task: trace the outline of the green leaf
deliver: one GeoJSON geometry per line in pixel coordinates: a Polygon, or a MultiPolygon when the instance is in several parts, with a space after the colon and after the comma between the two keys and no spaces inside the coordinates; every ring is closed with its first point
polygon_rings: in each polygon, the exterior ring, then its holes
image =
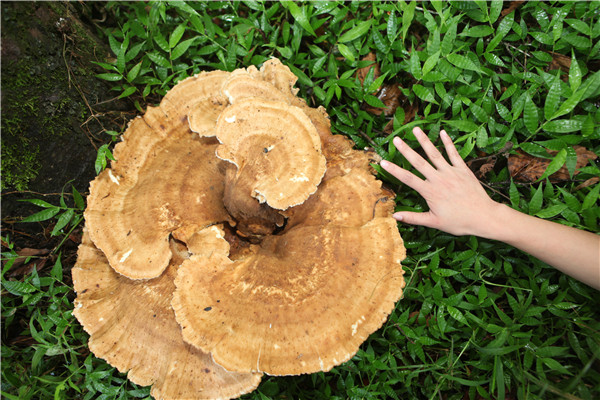
{"type": "Polygon", "coordinates": [[[548,366],[549,368],[562,374],[571,375],[573,374],[567,370],[562,364],[555,360],[550,358],[541,358],[542,362],[548,366]]]}
{"type": "Polygon", "coordinates": [[[469,37],[477,37],[475,38],[484,37],[490,35],[494,32],[493,28],[491,26],[487,25],[477,25],[472,27],[467,31],[463,34],[469,37]]]}
{"type": "Polygon", "coordinates": [[[97,74],[96,77],[101,79],[114,82],[114,81],[118,81],[122,79],[124,77],[120,74],[107,73],[103,73],[101,74],[97,74]]]}
{"type": "Polygon", "coordinates": [[[38,290],[34,286],[26,282],[14,281],[2,280],[2,281],[2,287],[12,294],[18,296],[22,296],[23,294],[32,293],[38,290]]]}
{"type": "Polygon", "coordinates": [[[503,0],[492,0],[490,5],[489,16],[489,22],[490,24],[494,24],[497,20],[501,13],[503,5],[503,0]]]}
{"type": "Polygon", "coordinates": [[[185,32],[187,23],[186,25],[185,23],[177,26],[171,33],[169,39],[169,50],[172,49],[178,44],[182,37],[185,32]]]}
{"type": "Polygon", "coordinates": [[[444,36],[442,40],[441,47],[441,53],[444,57],[450,54],[454,47],[457,31],[457,24],[455,23],[449,26],[448,30],[444,36]]]}
{"type": "Polygon", "coordinates": [[[60,215],[54,228],[51,233],[51,236],[56,236],[60,231],[63,228],[70,222],[74,214],[74,210],[72,209],[67,209],[65,212],[60,215]]]}
{"type": "Polygon", "coordinates": [[[478,147],[483,149],[487,146],[489,139],[488,132],[484,125],[480,126],[477,132],[476,142],[478,147]]]}
{"type": "Polygon", "coordinates": [[[345,45],[341,43],[337,46],[340,53],[345,58],[352,63],[355,61],[355,57],[352,51],[345,45]]]}
{"type": "Polygon", "coordinates": [[[576,212],[580,212],[581,210],[582,205],[577,198],[577,197],[572,194],[564,189],[560,187],[558,187],[558,188],[561,193],[563,197],[564,201],[568,207],[570,209],[576,212]]]}
{"type": "Polygon", "coordinates": [[[541,32],[529,32],[530,35],[537,41],[545,45],[552,46],[554,42],[553,37],[549,34],[541,32]]]}
{"type": "Polygon", "coordinates": [[[418,54],[417,53],[414,49],[413,49],[410,54],[409,63],[409,70],[411,74],[416,78],[414,79],[420,80],[422,77],[422,72],[418,54]]]}
{"type": "Polygon", "coordinates": [[[582,78],[582,73],[575,56],[574,50],[572,50],[572,54],[571,65],[569,71],[569,84],[572,91],[574,92],[580,87],[582,78]]]}
{"type": "Polygon", "coordinates": [[[584,199],[582,204],[581,211],[586,210],[590,208],[597,203],[599,199],[600,189],[600,184],[596,184],[588,193],[584,199]]]}
{"type": "Polygon", "coordinates": [[[22,200],[18,200],[22,202],[27,202],[35,205],[40,207],[47,208],[52,208],[57,207],[45,201],[38,199],[24,199],[22,200]]]}
{"type": "Polygon", "coordinates": [[[422,69],[422,75],[426,75],[426,74],[434,69],[437,64],[439,60],[440,55],[441,51],[438,51],[433,54],[427,58],[427,59],[424,63],[422,69]]]}
{"type": "Polygon", "coordinates": [[[417,84],[414,84],[412,88],[413,92],[422,100],[430,103],[439,104],[435,101],[435,97],[431,88],[426,88],[421,85],[417,84]]]}
{"type": "Polygon", "coordinates": [[[389,15],[387,23],[387,36],[391,43],[395,40],[398,30],[398,19],[394,10],[392,10],[389,15]]]}
{"type": "Polygon", "coordinates": [[[23,219],[21,222],[39,222],[47,220],[55,216],[61,210],[58,206],[54,208],[48,208],[39,212],[29,216],[23,219]]]}
{"type": "Polygon", "coordinates": [[[482,72],[476,64],[468,58],[464,56],[454,53],[447,55],[447,60],[452,64],[457,67],[463,69],[471,70],[477,72],[482,72]]]}
{"type": "Polygon", "coordinates": [[[132,82],[138,75],[140,71],[142,64],[141,60],[140,62],[130,69],[130,70],[127,75],[127,78],[126,78],[128,82],[132,82]]]}
{"type": "Polygon", "coordinates": [[[439,268],[434,270],[434,273],[442,277],[448,277],[456,275],[460,273],[460,272],[455,270],[439,268]]]}
{"type": "Polygon", "coordinates": [[[529,213],[530,215],[534,215],[538,213],[541,209],[543,202],[543,185],[541,182],[540,184],[534,193],[530,202],[529,203],[529,213]]]}
{"type": "Polygon", "coordinates": [[[161,32],[157,32],[153,35],[153,39],[155,42],[159,47],[161,49],[166,52],[169,52],[170,48],[170,47],[167,41],[164,37],[161,32]]]}
{"type": "Polygon", "coordinates": [[[444,124],[447,124],[458,130],[469,133],[473,132],[477,130],[479,126],[473,122],[468,120],[443,120],[444,124]]]}
{"type": "Polygon", "coordinates": [[[366,95],[365,95],[364,99],[370,106],[380,108],[385,108],[386,106],[380,99],[372,95],[368,94],[366,95]]]}
{"type": "Polygon", "coordinates": [[[124,90],[118,97],[119,99],[127,97],[134,93],[135,93],[136,89],[134,86],[129,86],[124,89],[124,90]]]}
{"type": "Polygon", "coordinates": [[[166,68],[170,68],[171,66],[170,62],[163,56],[157,53],[146,53],[147,57],[154,63],[162,67],[166,68]]]}
{"type": "Polygon", "coordinates": [[[475,145],[475,141],[473,135],[469,135],[471,136],[468,136],[462,149],[459,150],[459,154],[463,159],[467,157],[471,152],[473,149],[475,145]]]}
{"type": "Polygon", "coordinates": [[[114,158],[111,152],[108,148],[108,144],[103,144],[98,150],[97,156],[96,158],[95,165],[96,173],[98,174],[106,167],[107,163],[107,159],[114,160],[114,158]]]}
{"type": "Polygon", "coordinates": [[[535,214],[537,217],[545,219],[554,217],[562,212],[567,208],[568,208],[566,204],[555,204],[545,209],[540,211],[535,214]]]}
{"type": "Polygon", "coordinates": [[[538,112],[537,108],[527,93],[525,100],[524,108],[523,113],[523,118],[525,126],[530,133],[533,134],[536,132],[539,124],[538,112]]]}
{"type": "Polygon", "coordinates": [[[353,28],[343,34],[338,40],[340,43],[344,43],[352,41],[362,36],[368,32],[371,26],[372,21],[370,20],[358,22],[353,28]]]}
{"type": "Polygon", "coordinates": [[[449,313],[451,317],[462,323],[466,325],[470,325],[469,324],[467,320],[462,312],[456,308],[451,306],[447,306],[448,313],[449,313]]]}
{"type": "Polygon", "coordinates": [[[506,67],[506,65],[499,56],[496,55],[492,53],[486,53],[488,52],[484,53],[484,58],[491,64],[495,66],[506,67]]]}
{"type": "Polygon", "coordinates": [[[174,60],[178,58],[184,54],[195,40],[196,39],[188,39],[178,44],[172,51],[170,56],[171,60],[174,60]]]}
{"type": "Polygon", "coordinates": [[[198,12],[184,1],[178,0],[174,0],[172,1],[168,1],[168,4],[173,7],[183,12],[185,17],[189,17],[190,16],[184,14],[188,14],[191,16],[199,16],[198,12]]]}
{"type": "Polygon", "coordinates": [[[513,208],[518,209],[519,207],[520,197],[521,199],[520,194],[513,180],[511,178],[511,182],[509,190],[509,197],[513,208]]]}
{"type": "Polygon", "coordinates": [[[488,53],[492,52],[502,41],[502,40],[507,34],[510,30],[513,25],[514,21],[514,16],[515,12],[514,11],[507,15],[506,15],[498,25],[498,27],[496,30],[496,34],[489,43],[484,52],[488,53]]]}
{"type": "Polygon", "coordinates": [[[549,120],[556,113],[561,93],[560,80],[558,74],[552,84],[548,92],[544,106],[544,115],[546,120],[549,120]]]}
{"type": "Polygon", "coordinates": [[[571,179],[574,175],[578,159],[578,157],[576,151],[571,147],[567,147],[566,149],[567,151],[566,166],[569,173],[571,179]]]}
{"type": "Polygon", "coordinates": [[[407,34],[414,17],[416,5],[416,2],[411,2],[405,3],[401,3],[402,19],[402,41],[404,42],[407,37],[407,34]]]}
{"type": "Polygon", "coordinates": [[[504,120],[508,122],[512,122],[512,117],[508,108],[501,103],[500,102],[496,102],[496,108],[498,112],[498,113],[504,120]]]}
{"type": "Polygon", "coordinates": [[[313,36],[317,36],[311,25],[306,12],[306,6],[299,7],[295,2],[290,1],[283,3],[285,7],[287,7],[290,12],[295,20],[302,28],[308,32],[313,36]]]}
{"type": "Polygon", "coordinates": [[[583,121],[574,120],[570,120],[565,119],[561,120],[555,120],[547,122],[541,127],[547,132],[560,133],[567,133],[579,131],[583,128],[583,121]]]}
{"type": "Polygon", "coordinates": [[[588,114],[587,117],[583,123],[581,128],[581,132],[584,137],[588,137],[592,135],[594,131],[596,125],[594,121],[594,119],[591,114],[588,114]]]}
{"type": "Polygon", "coordinates": [[[83,210],[85,207],[85,203],[83,198],[80,193],[76,190],[74,186],[72,186],[72,192],[75,205],[79,210],[83,210]]]}
{"type": "Polygon", "coordinates": [[[544,173],[539,180],[542,180],[556,172],[566,163],[567,153],[566,149],[561,149],[558,153],[549,164],[544,173]]]}
{"type": "Polygon", "coordinates": [[[124,73],[125,69],[125,58],[127,49],[129,44],[129,39],[126,35],[123,41],[120,46],[119,53],[118,52],[117,57],[116,66],[118,71],[122,74],[124,73]]]}

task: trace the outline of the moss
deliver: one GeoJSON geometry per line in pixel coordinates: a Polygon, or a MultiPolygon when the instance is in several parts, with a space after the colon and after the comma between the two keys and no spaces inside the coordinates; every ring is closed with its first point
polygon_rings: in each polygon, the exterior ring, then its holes
{"type": "Polygon", "coordinates": [[[2,117],[1,121],[2,139],[1,162],[2,190],[13,188],[19,190],[27,190],[30,182],[38,176],[42,163],[42,158],[49,156],[39,149],[47,147],[43,144],[73,133],[74,127],[78,127],[85,121],[88,111],[69,79],[62,52],[62,38],[56,31],[42,25],[25,25],[12,15],[17,8],[3,6],[3,46],[7,37],[15,51],[16,56],[3,58],[2,67],[2,117]]]}

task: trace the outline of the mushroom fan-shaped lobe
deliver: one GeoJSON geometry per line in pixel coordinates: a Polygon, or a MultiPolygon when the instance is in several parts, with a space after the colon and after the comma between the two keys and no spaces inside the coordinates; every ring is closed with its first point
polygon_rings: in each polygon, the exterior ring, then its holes
{"type": "Polygon", "coordinates": [[[239,168],[235,179],[244,174],[245,181],[252,182],[253,191],[250,195],[276,209],[283,210],[302,203],[315,191],[325,172],[327,162],[321,151],[321,144],[318,133],[310,120],[300,108],[281,102],[268,101],[257,98],[246,98],[235,102],[224,110],[219,117],[216,127],[216,135],[221,144],[217,150],[217,157],[231,162],[239,168]]]}
{"type": "Polygon", "coordinates": [[[228,372],[213,362],[211,356],[184,342],[170,303],[174,287],[173,281],[178,264],[184,260],[177,255],[182,252],[173,248],[174,257],[165,272],[158,278],[148,281],[134,281],[117,274],[109,265],[103,254],[91,242],[85,232],[78,253],[78,260],[72,271],[75,290],[78,294],[75,304],[74,314],[90,335],[89,348],[97,356],[103,358],[122,372],[128,371],[128,378],[136,384],[153,385],[151,395],[156,399],[192,399],[233,398],[253,390],[260,382],[260,374],[248,374],[228,372]]]}
{"type": "Polygon", "coordinates": [[[214,157],[217,143],[214,139],[198,137],[190,131],[184,119],[172,118],[160,108],[150,108],[143,118],[137,118],[131,123],[123,137],[123,141],[116,146],[114,154],[116,161],[91,183],[88,205],[85,215],[91,237],[95,245],[103,251],[112,267],[118,272],[133,279],[147,279],[158,277],[167,266],[171,255],[168,239],[170,233],[186,226],[196,226],[200,228],[231,219],[222,204],[224,189],[223,177],[224,163],[214,157]]]}
{"type": "Polygon", "coordinates": [[[212,71],[210,72],[204,72],[185,79],[181,81],[170,90],[167,93],[161,102],[160,107],[170,114],[173,119],[181,119],[188,117],[196,112],[198,102],[205,99],[211,99],[213,102],[226,104],[227,100],[222,94],[221,89],[225,80],[229,77],[230,73],[223,71],[212,71]]]}
{"type": "Polygon", "coordinates": [[[339,226],[334,224],[296,227],[281,235],[266,237],[256,253],[234,262],[230,261],[225,252],[215,252],[209,257],[192,257],[181,265],[175,283],[177,287],[172,303],[185,340],[203,350],[211,353],[215,362],[231,371],[255,372],[259,371],[274,375],[290,375],[328,370],[352,357],[366,338],[383,324],[401,294],[404,283],[400,262],[406,254],[392,218],[375,218],[361,226],[339,226]]]}

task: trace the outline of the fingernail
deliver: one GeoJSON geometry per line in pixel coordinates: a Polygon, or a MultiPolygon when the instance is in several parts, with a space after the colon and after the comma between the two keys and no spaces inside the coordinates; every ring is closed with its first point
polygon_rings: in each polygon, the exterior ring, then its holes
{"type": "Polygon", "coordinates": [[[416,127],[414,128],[413,129],[413,133],[416,137],[416,135],[420,135],[422,132],[420,128],[416,127]]]}
{"type": "Polygon", "coordinates": [[[449,137],[446,131],[445,130],[441,130],[440,135],[442,136],[449,137]]]}
{"type": "Polygon", "coordinates": [[[402,139],[398,137],[394,137],[393,141],[395,145],[401,144],[403,143],[402,139]]]}
{"type": "Polygon", "coordinates": [[[402,221],[403,218],[401,217],[403,216],[397,213],[395,214],[393,214],[393,218],[397,220],[398,221],[402,221]]]}
{"type": "Polygon", "coordinates": [[[380,166],[385,169],[386,168],[388,167],[390,163],[388,161],[384,160],[383,159],[380,163],[380,166]]]}

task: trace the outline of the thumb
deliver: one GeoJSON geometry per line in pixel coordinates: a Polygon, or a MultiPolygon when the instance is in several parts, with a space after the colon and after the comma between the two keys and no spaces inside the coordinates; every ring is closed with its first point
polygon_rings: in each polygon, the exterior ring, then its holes
{"type": "Polygon", "coordinates": [[[430,212],[425,212],[421,213],[417,212],[397,212],[393,214],[393,218],[401,222],[410,224],[415,225],[420,225],[432,228],[436,227],[435,226],[435,222],[433,214],[430,212]]]}

